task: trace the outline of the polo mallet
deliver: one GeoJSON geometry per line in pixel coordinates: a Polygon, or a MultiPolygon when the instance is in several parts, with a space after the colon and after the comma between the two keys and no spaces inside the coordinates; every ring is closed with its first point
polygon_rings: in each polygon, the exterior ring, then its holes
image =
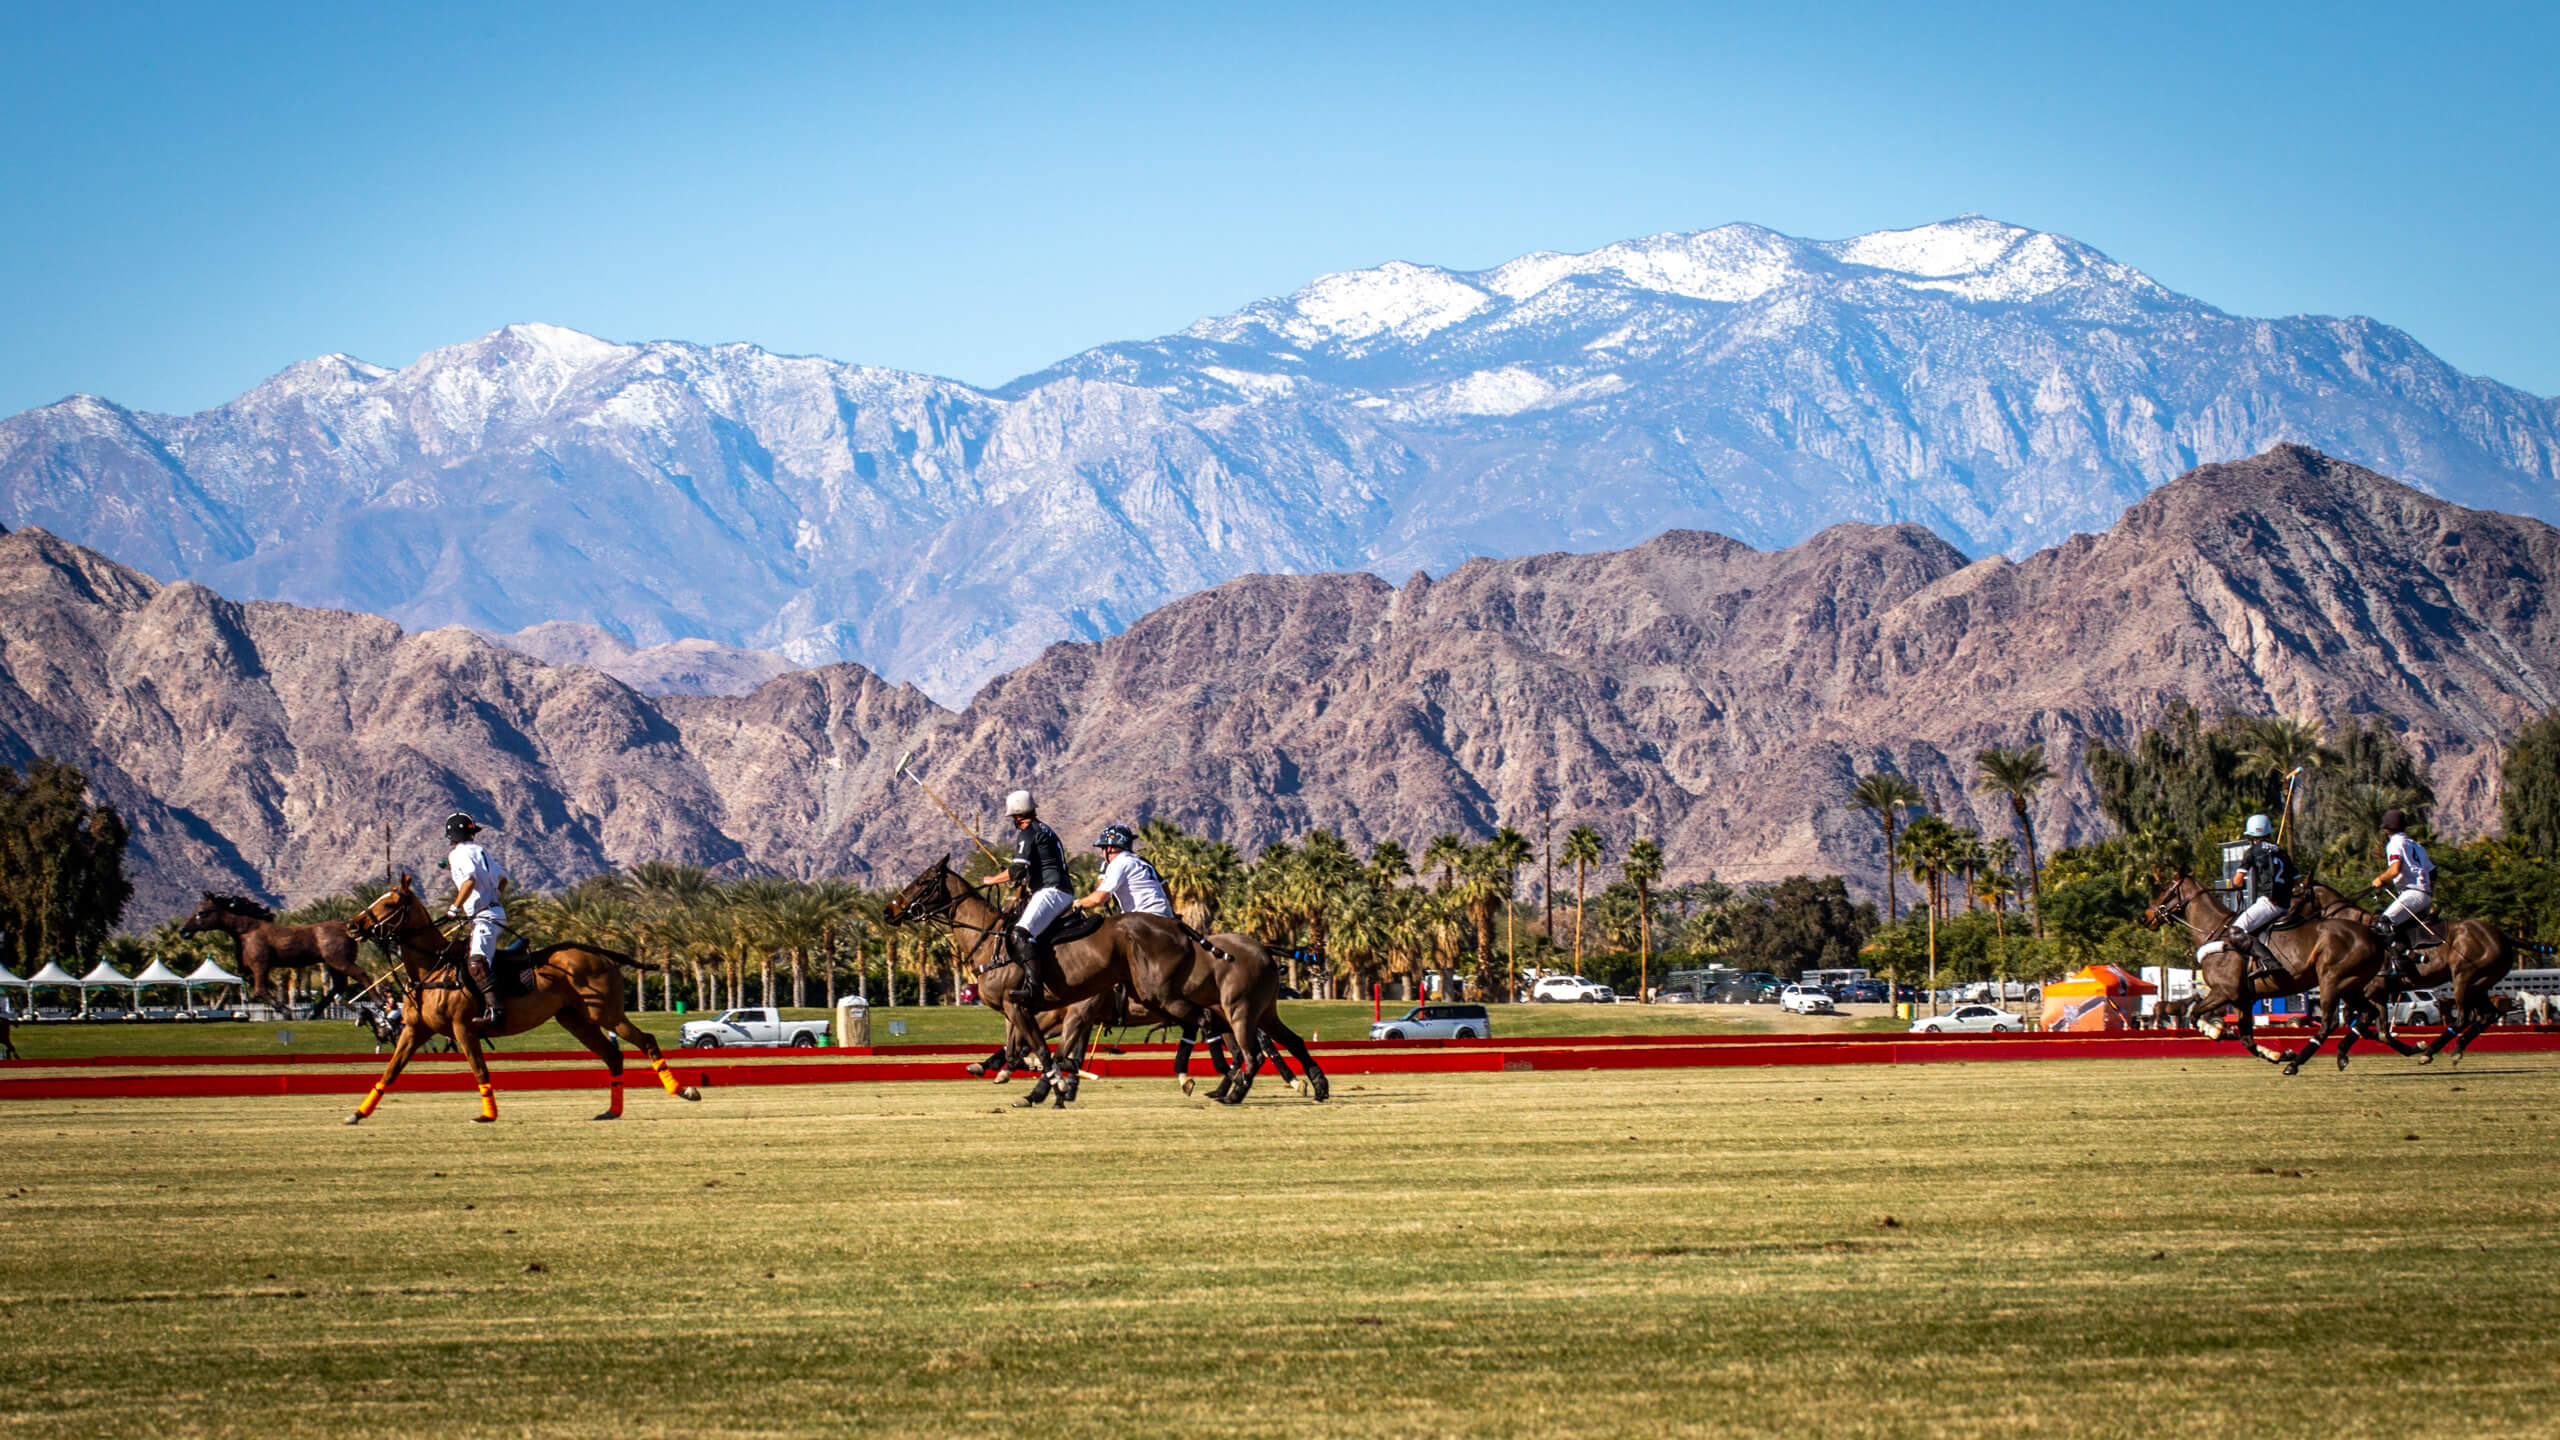
{"type": "Polygon", "coordinates": [[[1002,870],[1009,863],[997,855],[967,822],[957,815],[921,777],[906,769],[913,755],[911,750],[900,756],[895,773],[914,782],[942,812],[964,831],[987,859],[1002,870]]]}

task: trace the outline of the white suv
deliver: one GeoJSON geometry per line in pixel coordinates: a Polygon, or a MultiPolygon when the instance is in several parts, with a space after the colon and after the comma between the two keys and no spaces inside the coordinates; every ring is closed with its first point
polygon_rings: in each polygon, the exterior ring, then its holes
{"type": "Polygon", "coordinates": [[[1614,1003],[1614,992],[1608,987],[1597,984],[1577,975],[1553,975],[1541,978],[1533,985],[1529,998],[1536,1002],[1579,1002],[1614,1003]]]}
{"type": "Polygon", "coordinates": [[[1833,997],[1820,986],[1803,983],[1785,985],[1780,994],[1780,1005],[1783,1010],[1803,1014],[1822,1014],[1837,1013],[1833,997]]]}
{"type": "Polygon", "coordinates": [[[1489,1017],[1483,1004],[1421,1004],[1396,1020],[1373,1022],[1370,1038],[1385,1040],[1427,1039],[1489,1039],[1492,1035],[1489,1017]]]}

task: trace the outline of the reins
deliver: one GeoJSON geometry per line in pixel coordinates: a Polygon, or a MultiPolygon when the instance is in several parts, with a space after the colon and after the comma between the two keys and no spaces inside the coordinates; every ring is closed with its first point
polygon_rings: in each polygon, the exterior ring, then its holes
{"type": "MultiPolygon", "coordinates": [[[[903,915],[889,923],[902,924],[911,919],[938,924],[948,932],[968,931],[980,937],[967,947],[965,954],[973,958],[992,941],[1000,938],[1008,924],[1008,918],[1003,908],[988,901],[982,888],[945,869],[942,875],[964,888],[956,893],[947,884],[938,888],[937,894],[913,905],[902,907],[903,915]],[[975,898],[995,913],[996,925],[990,926],[960,919],[957,910],[964,898],[975,898]]],[[[985,963],[971,958],[973,978],[981,977],[988,971],[1013,963],[1000,945],[996,947],[997,959],[985,963]]]]}

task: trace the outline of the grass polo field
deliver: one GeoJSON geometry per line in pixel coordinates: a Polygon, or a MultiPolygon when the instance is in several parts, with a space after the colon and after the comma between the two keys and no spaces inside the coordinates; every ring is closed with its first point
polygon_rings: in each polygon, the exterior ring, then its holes
{"type": "Polygon", "coordinates": [[[467,1096],[397,1093],[366,1127],[340,1128],[343,1098],[19,1101],[0,1109],[0,1333],[12,1362],[0,1412],[6,1434],[956,1434],[1965,1434],[2548,1435],[2560,1410],[2560,1247],[2548,1155],[2560,1125],[2560,1056],[2486,1054],[2456,1071],[2376,1055],[2286,1081],[2256,1061],[2067,1061],[1691,1071],[1346,1077],[1323,1107],[1268,1085],[1241,1111],[1184,1099],[1164,1080],[1096,1082],[1068,1113],[1005,1110],[1019,1086],[896,1084],[729,1089],[689,1106],[636,1086],[625,1122],[591,1125],[592,1092],[504,1092],[501,1124],[473,1126],[467,1096]]]}

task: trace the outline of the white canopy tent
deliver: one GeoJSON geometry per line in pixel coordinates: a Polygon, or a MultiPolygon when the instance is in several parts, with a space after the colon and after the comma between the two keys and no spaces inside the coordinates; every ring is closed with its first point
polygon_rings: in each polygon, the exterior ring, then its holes
{"type": "Polygon", "coordinates": [[[183,983],[188,987],[190,1010],[196,1008],[195,991],[204,987],[236,986],[244,983],[241,977],[228,971],[209,956],[193,971],[183,977],[183,983]]]}
{"type": "MultiPolygon", "coordinates": [[[[0,990],[15,988],[29,991],[27,998],[31,1005],[32,983],[21,977],[4,965],[0,965],[0,990]]],[[[0,1008],[6,1008],[6,996],[0,996],[0,1008]]]]}
{"type": "Polygon", "coordinates": [[[131,993],[136,982],[102,959],[78,981],[82,989],[84,1011],[88,1010],[88,991],[95,989],[125,989],[131,993]]]}
{"type": "MultiPolygon", "coordinates": [[[[78,989],[81,983],[77,977],[62,969],[58,963],[48,961],[41,969],[28,979],[30,1010],[34,1009],[32,993],[35,988],[56,987],[78,989]]],[[[84,1001],[86,992],[82,992],[84,1001]]]]}
{"type": "Polygon", "coordinates": [[[156,957],[144,970],[131,979],[138,997],[142,989],[155,986],[185,987],[186,979],[156,957]]]}

